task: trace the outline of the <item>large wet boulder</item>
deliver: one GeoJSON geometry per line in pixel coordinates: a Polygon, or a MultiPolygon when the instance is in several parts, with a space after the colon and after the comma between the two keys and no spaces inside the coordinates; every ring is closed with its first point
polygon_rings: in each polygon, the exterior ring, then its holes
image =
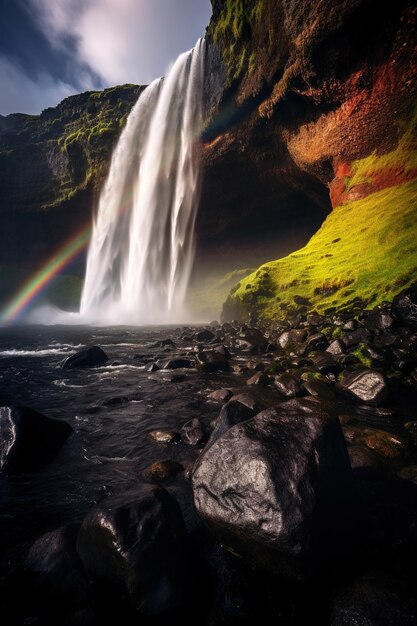
{"type": "Polygon", "coordinates": [[[32,471],[40,468],[52,460],[64,444],[73,430],[67,422],[50,418],[28,407],[16,406],[2,406],[0,410],[0,470],[13,473],[18,472],[32,471]]]}
{"type": "Polygon", "coordinates": [[[405,324],[413,328],[417,329],[417,283],[410,288],[404,291],[403,291],[394,298],[392,304],[392,311],[396,318],[405,324]]]}
{"type": "Polygon", "coordinates": [[[185,525],[178,505],[164,488],[148,485],[141,485],[136,491],[117,498],[110,498],[94,508],[84,519],[79,533],[77,547],[78,553],[84,565],[94,578],[103,579],[113,583],[127,593],[134,609],[140,613],[149,616],[163,613],[183,604],[189,592],[189,569],[185,525]]]}
{"type": "Polygon", "coordinates": [[[254,417],[229,429],[207,449],[195,467],[192,480],[196,510],[224,545],[256,566],[273,572],[289,579],[302,579],[313,575],[322,569],[342,564],[350,549],[351,516],[353,509],[352,475],[346,446],[337,416],[330,413],[320,400],[312,398],[288,401],[274,408],[267,409],[254,417]]]}
{"type": "Polygon", "coordinates": [[[94,346],[83,350],[79,351],[65,359],[62,364],[62,369],[85,368],[103,365],[108,362],[109,359],[106,353],[98,346],[94,346]]]}
{"type": "Polygon", "coordinates": [[[387,380],[382,372],[375,370],[364,368],[359,370],[350,372],[346,371],[342,372],[338,382],[339,389],[351,398],[362,403],[377,406],[383,405],[390,399],[390,394],[387,380]]]}

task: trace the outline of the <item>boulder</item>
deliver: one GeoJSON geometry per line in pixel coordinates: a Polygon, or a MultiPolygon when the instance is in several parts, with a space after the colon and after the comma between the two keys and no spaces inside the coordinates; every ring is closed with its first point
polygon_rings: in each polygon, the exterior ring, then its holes
{"type": "Polygon", "coordinates": [[[175,359],[172,359],[168,361],[164,364],[163,369],[167,370],[171,370],[184,368],[189,369],[194,367],[194,362],[189,359],[179,358],[175,359]]]}
{"type": "Polygon", "coordinates": [[[200,342],[206,342],[210,341],[214,339],[215,335],[212,331],[207,330],[203,330],[198,332],[194,335],[194,340],[200,342]]]}
{"type": "Polygon", "coordinates": [[[403,291],[394,298],[392,304],[392,312],[398,320],[414,329],[417,329],[417,284],[415,284],[410,288],[403,291]]]}
{"type": "Polygon", "coordinates": [[[340,366],[329,352],[317,352],[308,356],[312,361],[315,367],[320,373],[324,375],[329,374],[334,374],[340,371],[340,366]]]}
{"type": "Polygon", "coordinates": [[[196,361],[196,365],[197,369],[205,372],[222,371],[227,371],[229,368],[229,358],[220,350],[209,350],[205,351],[197,352],[196,361]]]}
{"type": "Polygon", "coordinates": [[[183,441],[189,445],[198,445],[203,443],[205,439],[205,430],[202,425],[198,418],[193,418],[195,419],[190,420],[183,425],[181,429],[181,437],[183,441]]]}
{"type": "Polygon", "coordinates": [[[51,461],[65,443],[72,431],[71,427],[67,422],[50,418],[28,407],[14,406],[5,406],[0,408],[0,470],[13,473],[18,472],[32,471],[38,469],[51,461]]]}
{"type": "Polygon", "coordinates": [[[302,382],[296,377],[290,374],[283,374],[275,377],[274,376],[273,383],[274,386],[282,397],[288,399],[295,397],[304,395],[305,394],[302,382]]]}
{"type": "Polygon", "coordinates": [[[108,362],[109,359],[105,352],[98,346],[95,346],[79,351],[65,359],[62,364],[62,368],[64,369],[83,368],[103,365],[108,362]]]}
{"type": "Polygon", "coordinates": [[[212,392],[208,395],[209,399],[214,401],[224,403],[228,401],[233,395],[232,391],[228,389],[220,389],[212,392]]]}
{"type": "Polygon", "coordinates": [[[302,343],[306,340],[307,336],[307,331],[304,329],[292,329],[284,332],[279,336],[278,341],[279,345],[284,349],[289,348],[294,344],[302,343]]]}
{"type": "Polygon", "coordinates": [[[326,350],[326,352],[327,352],[335,357],[343,356],[341,355],[345,354],[345,347],[341,340],[335,339],[337,340],[332,341],[326,350]]]}
{"type": "Polygon", "coordinates": [[[141,485],[136,491],[119,498],[110,498],[94,508],[84,519],[78,536],[77,551],[85,567],[94,578],[104,579],[115,584],[127,592],[134,609],[141,614],[151,616],[166,612],[183,604],[189,593],[188,553],[185,527],[178,504],[164,488],[148,485],[141,485]]]}
{"type": "Polygon", "coordinates": [[[233,426],[251,418],[259,411],[259,407],[255,400],[254,403],[249,402],[250,396],[246,398],[246,394],[240,394],[240,395],[232,397],[222,408],[206,447],[211,446],[214,442],[233,426]]]}
{"type": "Polygon", "coordinates": [[[260,413],[253,418],[229,429],[203,453],[194,470],[192,480],[196,510],[226,547],[257,566],[289,579],[302,579],[313,575],[330,564],[342,563],[350,547],[351,513],[353,509],[352,475],[346,446],[337,416],[329,413],[319,400],[303,399],[290,401],[260,413]]]}
{"type": "Polygon", "coordinates": [[[162,460],[154,463],[144,470],[144,477],[150,481],[160,483],[172,481],[184,468],[180,463],[170,460],[162,460]]]}
{"type": "Polygon", "coordinates": [[[372,405],[378,406],[382,405],[388,401],[390,396],[388,385],[384,374],[375,370],[363,368],[354,372],[344,371],[339,378],[338,385],[339,389],[352,398],[359,402],[372,405]]]}
{"type": "Polygon", "coordinates": [[[306,353],[319,350],[326,350],[329,344],[327,338],[321,333],[317,333],[308,337],[306,344],[306,353]]]}
{"type": "Polygon", "coordinates": [[[342,337],[342,341],[346,348],[351,348],[356,346],[361,343],[366,343],[370,336],[370,334],[368,330],[364,328],[359,328],[353,331],[346,334],[342,337]]]}
{"type": "Polygon", "coordinates": [[[89,584],[80,559],[76,550],[76,542],[79,529],[79,524],[72,523],[54,530],[43,535],[34,542],[29,549],[23,564],[25,572],[33,575],[34,583],[38,593],[48,593],[53,597],[54,601],[58,600],[78,605],[84,602],[89,594],[89,584]]]}
{"type": "Polygon", "coordinates": [[[175,432],[166,430],[153,430],[148,433],[148,435],[150,438],[159,443],[171,443],[179,439],[179,434],[175,432]]]}
{"type": "Polygon", "coordinates": [[[245,382],[249,386],[256,386],[265,387],[269,385],[270,381],[269,377],[263,372],[259,371],[249,379],[245,382]]]}

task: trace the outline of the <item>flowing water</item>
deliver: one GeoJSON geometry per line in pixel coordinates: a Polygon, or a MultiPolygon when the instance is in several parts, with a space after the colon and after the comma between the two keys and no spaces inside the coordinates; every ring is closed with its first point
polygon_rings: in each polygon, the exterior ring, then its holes
{"type": "Polygon", "coordinates": [[[205,41],[200,39],[194,49],[179,56],[166,77],[155,81],[143,91],[131,113],[114,153],[108,177],[101,195],[88,256],[85,282],[81,304],[81,314],[84,320],[103,323],[126,323],[138,324],[171,322],[175,319],[184,319],[183,303],[191,272],[194,255],[194,230],[200,190],[200,170],[198,144],[202,123],[203,86],[205,51],[205,41]]]}
{"type": "Polygon", "coordinates": [[[153,442],[148,436],[148,431],[161,428],[179,430],[185,422],[195,417],[208,421],[218,415],[219,407],[206,399],[210,390],[236,384],[236,375],[232,373],[202,374],[194,370],[161,370],[151,374],[145,368],[147,363],[160,359],[162,364],[175,356],[183,356],[195,347],[181,338],[182,331],[173,327],[152,328],[120,327],[97,328],[84,326],[24,326],[12,328],[0,328],[0,406],[13,404],[29,406],[51,417],[66,420],[75,430],[54,460],[38,471],[8,476],[0,475],[0,552],[16,544],[71,521],[81,520],[94,503],[112,494],[124,493],[142,481],[141,471],[156,460],[171,458],[179,460],[179,456],[191,453],[192,449],[184,444],[165,445],[153,442]],[[109,362],[101,368],[63,370],[60,365],[64,358],[88,345],[100,345],[109,356],[109,362]],[[155,345],[167,338],[171,338],[177,347],[155,345]]]}

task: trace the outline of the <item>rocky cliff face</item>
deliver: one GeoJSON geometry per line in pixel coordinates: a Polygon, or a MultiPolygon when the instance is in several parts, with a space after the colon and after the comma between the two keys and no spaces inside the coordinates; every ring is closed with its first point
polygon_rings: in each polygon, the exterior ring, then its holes
{"type": "Polygon", "coordinates": [[[225,194],[217,205],[219,213],[238,224],[243,219],[267,232],[286,227],[286,211],[301,230],[307,218],[323,222],[325,208],[333,209],[319,231],[305,248],[279,261],[269,263],[239,283],[225,305],[225,317],[245,317],[250,310],[271,317],[279,316],[290,309],[295,297],[321,309],[351,305],[355,302],[374,303],[393,295],[416,278],[417,260],[412,242],[417,227],[416,152],[416,8],[406,0],[383,5],[373,0],[294,2],[290,0],[213,0],[213,19],[207,32],[224,64],[224,90],[219,109],[205,135],[206,191],[203,218],[221,187],[225,194]],[[248,202],[237,203],[234,197],[240,193],[248,202]],[[257,190],[254,199],[249,188],[257,190]],[[249,176],[257,178],[257,186],[249,176]]]}
{"type": "MultiPolygon", "coordinates": [[[[143,87],[126,85],[99,92],[90,92],[67,98],[56,107],[45,110],[38,116],[15,114],[0,118],[0,229],[2,237],[0,300],[7,298],[32,271],[40,263],[78,230],[90,221],[96,198],[108,168],[111,152],[128,114],[143,87]]],[[[68,288],[75,293],[79,290],[80,278],[76,285],[73,278],[68,283],[68,288]]],[[[60,304],[66,304],[65,293],[57,299],[60,304]]],[[[82,267],[72,273],[82,276],[82,267]]]]}

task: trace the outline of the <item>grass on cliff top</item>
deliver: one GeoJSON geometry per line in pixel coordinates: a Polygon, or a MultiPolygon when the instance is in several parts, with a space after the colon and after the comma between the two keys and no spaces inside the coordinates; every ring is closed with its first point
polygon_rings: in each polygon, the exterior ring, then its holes
{"type": "Polygon", "coordinates": [[[417,179],[410,182],[374,193],[367,197],[335,208],[305,247],[285,258],[265,264],[238,284],[232,291],[231,302],[240,311],[248,311],[253,305],[266,318],[280,318],[290,309],[294,307],[294,296],[300,296],[309,299],[309,307],[322,311],[333,308],[339,309],[353,305],[358,297],[366,305],[375,306],[382,301],[391,299],[397,293],[417,280],[417,179]]]}

